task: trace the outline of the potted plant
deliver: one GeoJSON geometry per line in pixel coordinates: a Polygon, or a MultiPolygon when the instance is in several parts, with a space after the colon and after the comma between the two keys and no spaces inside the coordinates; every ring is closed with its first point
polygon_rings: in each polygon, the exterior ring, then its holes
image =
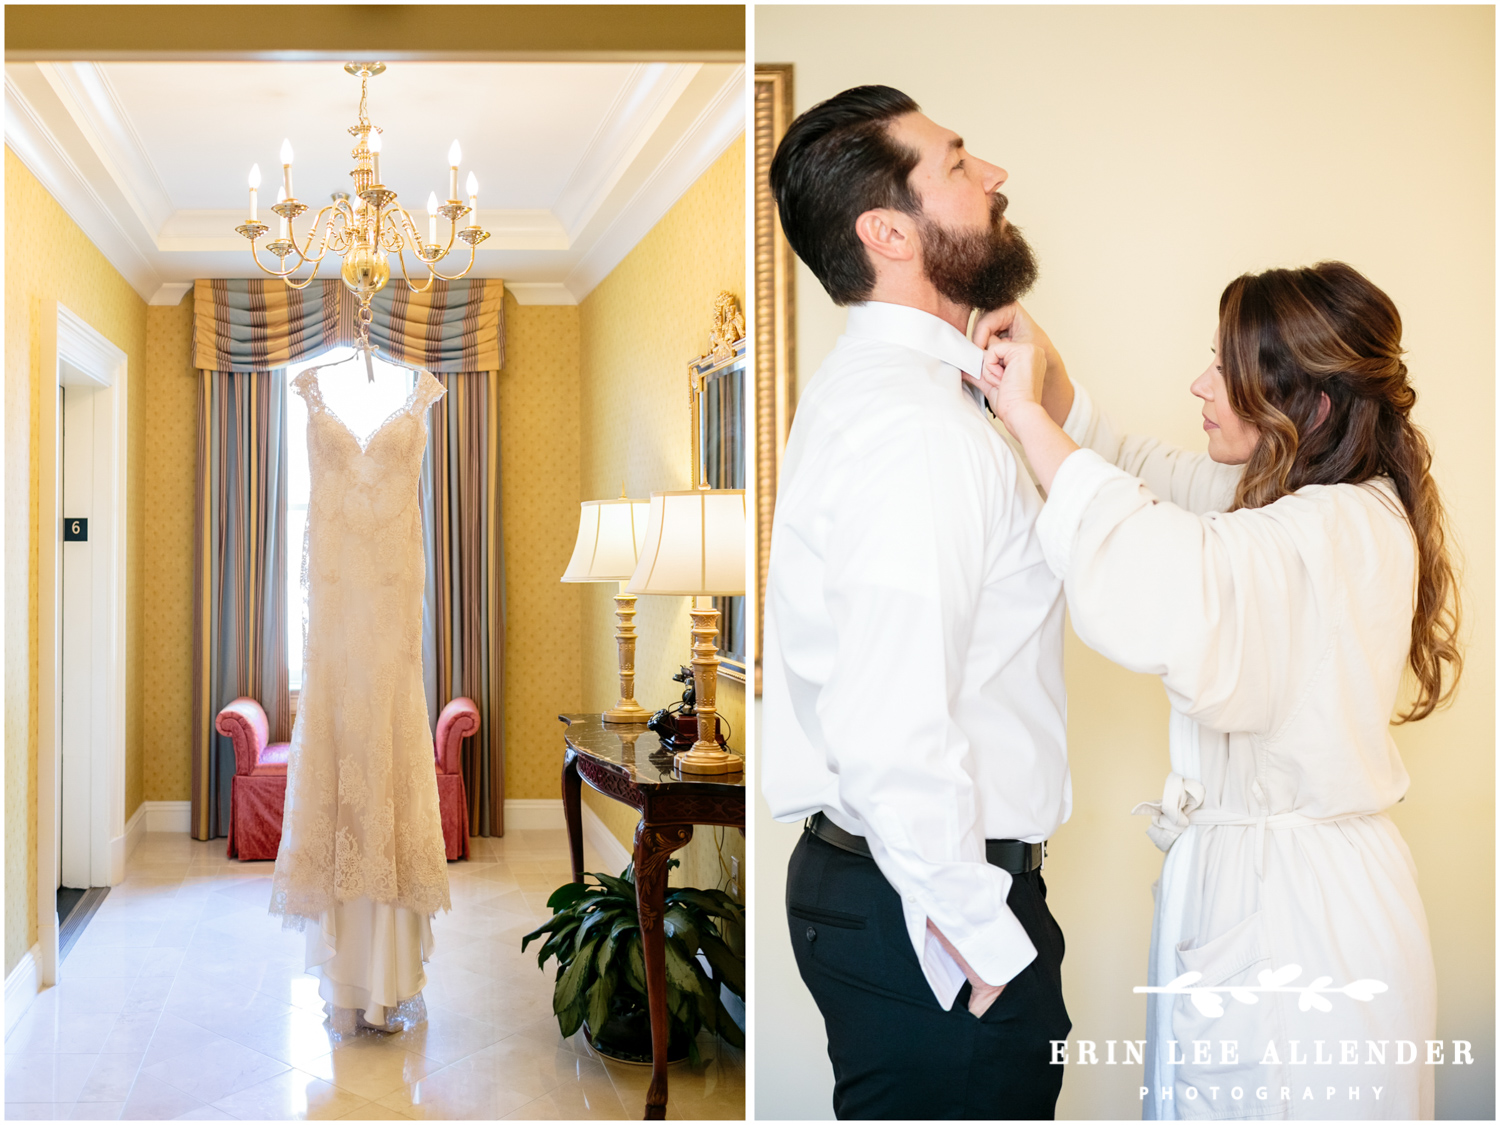
{"type": "MultiPolygon", "coordinates": [[[[553,917],[522,939],[523,952],[532,940],[549,935],[538,951],[539,968],[550,958],[558,960],[553,1009],[565,1038],[584,1026],[591,1045],[607,1056],[631,1062],[650,1062],[651,1046],[645,974],[632,864],[618,878],[588,872],[594,884],[566,882],[548,898],[553,917]]],[[[720,984],[744,999],[744,909],[723,891],[668,887],[663,918],[669,1030],[669,1058],[700,1062],[695,1037],[705,1026],[734,1046],[744,1046],[743,1033],[720,1000],[720,984]],[[704,971],[700,953],[713,972],[704,971]]]]}

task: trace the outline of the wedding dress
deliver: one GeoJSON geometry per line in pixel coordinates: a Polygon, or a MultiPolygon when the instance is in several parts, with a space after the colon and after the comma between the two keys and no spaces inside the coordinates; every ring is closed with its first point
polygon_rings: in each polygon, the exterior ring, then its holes
{"type": "Polygon", "coordinates": [[[420,994],[432,948],[431,917],[451,907],[421,656],[422,597],[425,572],[417,485],[427,440],[426,412],[446,391],[430,373],[421,369],[407,401],[363,442],[324,403],[315,367],[292,382],[306,402],[310,492],[302,571],[308,601],[303,681],[290,749],[283,833],[274,871],[271,913],[284,915],[284,926],[307,932],[307,972],[320,977],[320,991],[336,1030],[409,1025],[426,1017],[420,994]]]}

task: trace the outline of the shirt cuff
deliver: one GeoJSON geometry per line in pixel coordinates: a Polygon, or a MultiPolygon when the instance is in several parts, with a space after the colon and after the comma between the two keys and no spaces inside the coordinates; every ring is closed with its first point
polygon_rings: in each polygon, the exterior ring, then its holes
{"type": "Polygon", "coordinates": [[[1085,511],[1101,487],[1112,477],[1127,475],[1090,449],[1081,448],[1068,456],[1059,467],[1035,527],[1049,567],[1059,579],[1064,579],[1070,564],[1072,551],[1085,511]]]}
{"type": "MultiPolygon", "coordinates": [[[[1036,958],[1036,950],[1021,923],[1007,907],[988,925],[963,935],[962,942],[946,935],[984,982],[993,985],[1006,985],[1036,958]]],[[[914,903],[904,900],[903,905],[909,936],[923,972],[936,998],[944,1010],[950,1010],[966,979],[962,970],[927,928],[927,914],[914,903]]]]}

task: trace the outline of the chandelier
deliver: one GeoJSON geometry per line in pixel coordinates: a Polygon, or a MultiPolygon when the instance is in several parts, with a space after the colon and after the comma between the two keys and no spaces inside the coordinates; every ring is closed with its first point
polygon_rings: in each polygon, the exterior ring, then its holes
{"type": "Polygon", "coordinates": [[[491,235],[478,224],[477,180],[471,171],[466,179],[467,206],[458,197],[458,173],[462,152],[456,139],[449,148],[449,199],[440,206],[433,192],[427,200],[427,238],[423,240],[414,216],[396,202],[398,196],[381,182],[381,131],[367,116],[367,81],[386,70],[381,62],[350,62],[343,69],[362,81],[357,124],[347,128],[354,138],[353,196],[334,192],[334,202],[321,208],[300,243],[294,231],[294,222],[309,207],[295,198],[292,188],[293,153],[289,140],[284,140],[280,152],[284,178],[272,211],[279,216],[279,237],[265,244],[265,249],[279,260],[273,269],[260,261],[257,241],[270,227],[257,218],[257,194],[261,180],[258,164],[251,166],[249,220],[234,229],[251,242],[252,257],[260,271],[282,279],[291,289],[304,289],[315,279],[321,262],[330,250],[342,260],[341,279],[358,300],[359,346],[370,368],[371,300],[391,278],[389,254],[397,255],[403,281],[413,293],[425,292],[436,278],[458,280],[473,268],[477,246],[491,235]],[[448,276],[436,268],[453,248],[455,238],[469,245],[469,261],[460,272],[448,276]],[[427,270],[426,279],[419,285],[410,280],[405,255],[408,249],[427,270]],[[438,241],[438,217],[448,221],[446,244],[438,241]],[[310,263],[313,272],[298,282],[291,275],[310,263]],[[469,223],[461,228],[458,221],[467,215],[469,223]]]}

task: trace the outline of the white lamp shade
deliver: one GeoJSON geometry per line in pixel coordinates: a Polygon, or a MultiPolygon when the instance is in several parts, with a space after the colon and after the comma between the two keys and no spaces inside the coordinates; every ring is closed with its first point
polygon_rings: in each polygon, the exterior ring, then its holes
{"type": "Polygon", "coordinates": [[[576,582],[623,581],[631,577],[645,540],[650,504],[646,501],[621,499],[582,502],[578,535],[573,553],[561,581],[576,582]]]}
{"type": "Polygon", "coordinates": [[[745,490],[701,490],[652,492],[646,539],[637,565],[626,591],[638,594],[735,596],[745,594],[746,536],[745,490]]]}

